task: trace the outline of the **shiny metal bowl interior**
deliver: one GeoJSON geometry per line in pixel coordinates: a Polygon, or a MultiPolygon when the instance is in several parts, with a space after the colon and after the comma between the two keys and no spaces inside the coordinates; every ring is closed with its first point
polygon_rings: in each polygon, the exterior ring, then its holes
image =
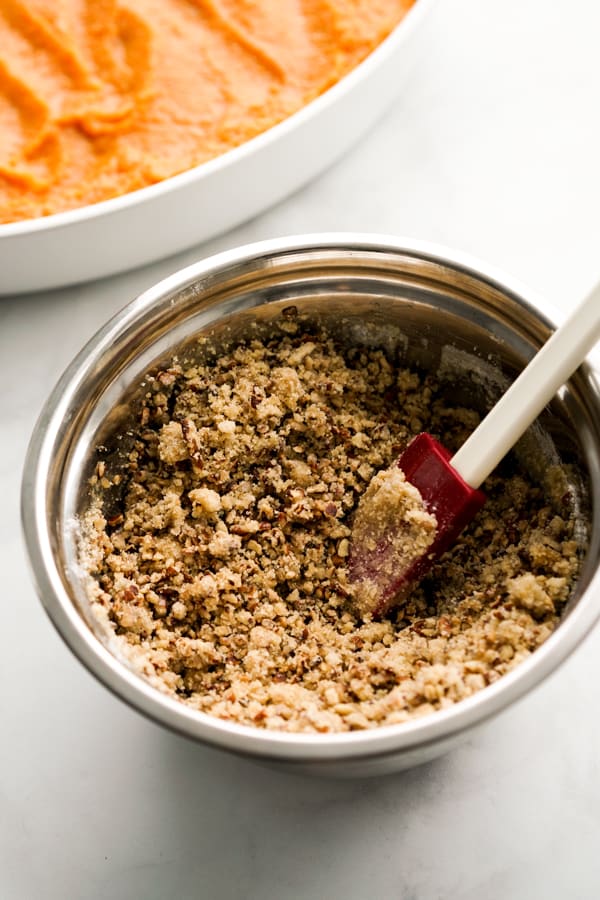
{"type": "Polygon", "coordinates": [[[442,752],[467,731],[530,690],[568,656],[593,625],[600,611],[597,569],[600,539],[596,497],[600,496],[600,393],[592,370],[583,365],[521,442],[518,453],[536,478],[549,462],[574,463],[582,475],[574,494],[579,527],[590,543],[579,579],[560,627],[532,657],[498,682],[451,709],[402,725],[340,735],[275,735],[211,718],[159,693],[123,663],[98,630],[87,606],[83,577],[77,564],[77,518],[88,499],[87,480],[97,460],[94,448],[113,444],[115,432],[124,435],[145,374],[177,353],[180,358],[197,354],[197,334],[209,331],[224,344],[254,330],[270,332],[287,309],[325,322],[344,340],[394,348],[409,365],[436,372],[448,382],[454,395],[485,411],[547,338],[552,326],[522,294],[458,256],[426,246],[370,237],[337,235],[273,241],[228,252],[183,270],[142,295],[106,325],[71,364],[49,399],[34,432],[26,462],[22,496],[25,538],[39,594],[54,624],[75,654],[105,685],[137,709],[181,733],[233,751],[310,772],[352,775],[382,772],[422,762],[442,752]]]}

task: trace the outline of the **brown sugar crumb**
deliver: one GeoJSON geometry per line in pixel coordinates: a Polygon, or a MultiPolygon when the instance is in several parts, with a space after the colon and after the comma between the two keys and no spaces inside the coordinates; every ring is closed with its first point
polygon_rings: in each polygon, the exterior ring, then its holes
{"type": "Polygon", "coordinates": [[[361,498],[391,487],[404,515],[428,537],[435,529],[435,519],[424,516],[394,463],[417,430],[427,430],[454,451],[478,423],[476,411],[454,405],[434,376],[410,371],[379,349],[339,344],[322,328],[289,318],[264,340],[252,339],[212,351],[204,340],[201,361],[175,362],[145,380],[145,393],[125,456],[105,458],[82,529],[81,561],[90,575],[91,604],[113,650],[153,684],[195,710],[257,728],[296,732],[337,732],[400,723],[450,706],[503,676],[542,644],[555,628],[578,573],[582,549],[568,495],[556,473],[549,489],[534,483],[512,458],[484,485],[489,502],[457,542],[391,615],[376,621],[353,605],[347,569],[352,529],[363,529],[368,543],[370,522],[361,520],[361,498]],[[114,471],[121,479],[118,510],[114,500],[114,471]]]}

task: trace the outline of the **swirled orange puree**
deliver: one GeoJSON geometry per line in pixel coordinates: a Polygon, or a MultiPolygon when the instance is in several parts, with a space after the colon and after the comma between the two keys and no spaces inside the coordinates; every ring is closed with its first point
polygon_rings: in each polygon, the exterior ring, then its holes
{"type": "Polygon", "coordinates": [[[260,133],[308,103],[357,65],[396,25],[415,0],[122,0],[0,0],[0,223],[38,217],[104,200],[155,183],[218,155],[260,133]]]}

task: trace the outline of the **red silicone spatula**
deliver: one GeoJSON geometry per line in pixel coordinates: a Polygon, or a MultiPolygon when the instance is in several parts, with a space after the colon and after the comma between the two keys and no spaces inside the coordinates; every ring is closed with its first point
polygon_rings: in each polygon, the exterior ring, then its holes
{"type": "MultiPolygon", "coordinates": [[[[382,615],[406,597],[410,590],[426,573],[436,559],[449,548],[485,502],[485,496],[478,488],[583,360],[585,356],[600,337],[600,285],[598,285],[546,343],[454,456],[429,434],[420,434],[411,442],[397,462],[408,483],[418,489],[426,512],[433,514],[437,521],[433,539],[425,551],[407,552],[407,543],[403,536],[407,529],[406,522],[390,520],[389,516],[370,515],[368,541],[353,534],[348,569],[357,607],[362,614],[382,615]]],[[[367,491],[362,503],[370,503],[367,491]]]]}

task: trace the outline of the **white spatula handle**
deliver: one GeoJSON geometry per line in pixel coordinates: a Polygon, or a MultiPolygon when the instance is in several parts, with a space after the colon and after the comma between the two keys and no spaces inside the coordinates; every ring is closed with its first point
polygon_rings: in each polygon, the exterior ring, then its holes
{"type": "Polygon", "coordinates": [[[600,337],[600,283],[550,338],[450,461],[453,467],[471,487],[478,488],[552,398],[558,389],[576,369],[600,337]]]}

